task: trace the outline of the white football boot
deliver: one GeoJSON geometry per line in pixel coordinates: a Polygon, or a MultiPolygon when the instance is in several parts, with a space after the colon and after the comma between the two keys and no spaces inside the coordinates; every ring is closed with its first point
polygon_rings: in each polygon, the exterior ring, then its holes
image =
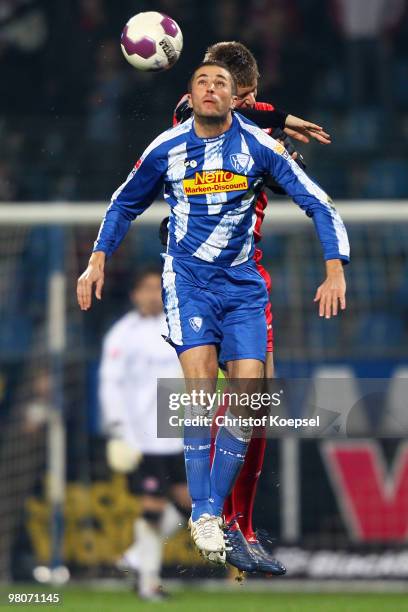
{"type": "Polygon", "coordinates": [[[205,559],[213,563],[225,565],[226,557],[224,534],[222,529],[223,521],[221,517],[215,516],[205,513],[199,517],[196,521],[189,520],[189,526],[191,531],[191,535],[196,546],[205,559]]]}

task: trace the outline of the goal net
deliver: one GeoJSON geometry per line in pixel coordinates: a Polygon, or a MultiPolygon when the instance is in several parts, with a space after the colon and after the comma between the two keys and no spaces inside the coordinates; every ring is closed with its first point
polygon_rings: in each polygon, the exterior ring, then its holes
{"type": "MultiPolygon", "coordinates": [[[[104,459],[104,443],[99,430],[97,396],[97,374],[102,338],[113,322],[130,308],[128,298],[129,282],[137,268],[153,262],[160,265],[159,221],[168,213],[165,204],[154,204],[133,226],[123,244],[108,264],[103,299],[84,315],[77,307],[75,291],[77,277],[85,268],[105,208],[104,204],[68,203],[1,204],[0,209],[0,509],[0,579],[27,578],[35,565],[67,565],[98,576],[131,542],[133,521],[138,511],[138,500],[128,493],[124,479],[109,472],[104,459]]],[[[352,250],[352,262],[346,271],[348,310],[330,321],[319,319],[313,299],[317,288],[324,278],[325,268],[313,225],[290,201],[271,203],[263,229],[263,265],[271,272],[275,341],[275,361],[278,374],[285,377],[308,377],[324,366],[345,367],[357,377],[392,377],[408,364],[408,204],[402,201],[340,202],[338,208],[348,228],[352,250]]],[[[342,509],[342,491],[333,485],[332,454],[314,442],[282,446],[270,440],[267,457],[268,467],[262,476],[256,510],[257,524],[271,531],[277,542],[333,547],[358,540],[342,509]],[[311,484],[318,473],[328,495],[320,497],[311,484]]],[[[176,546],[169,544],[166,559],[169,565],[200,563],[190,552],[188,538],[182,533],[176,546]]],[[[400,441],[396,440],[371,450],[377,458],[381,455],[387,473],[400,449],[400,441]]],[[[384,538],[384,546],[399,546],[403,540],[394,529],[395,538],[384,538]]]]}

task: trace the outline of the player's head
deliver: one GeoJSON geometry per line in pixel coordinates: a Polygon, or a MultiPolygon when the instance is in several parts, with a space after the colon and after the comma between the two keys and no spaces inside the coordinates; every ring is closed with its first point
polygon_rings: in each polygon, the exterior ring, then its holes
{"type": "Polygon", "coordinates": [[[215,61],[207,61],[199,65],[194,71],[189,82],[189,101],[196,117],[210,121],[218,122],[224,120],[232,108],[234,108],[236,91],[236,82],[226,65],[221,62],[215,61]]]}
{"type": "Polygon", "coordinates": [[[141,315],[146,317],[153,316],[158,316],[162,311],[161,286],[161,273],[159,268],[152,266],[141,269],[135,274],[130,287],[130,298],[132,303],[141,315]]]}
{"type": "Polygon", "coordinates": [[[204,61],[219,61],[225,64],[235,79],[237,84],[237,98],[235,104],[235,108],[254,106],[256,99],[259,75],[258,65],[254,56],[248,48],[240,42],[232,41],[224,41],[212,45],[208,48],[204,57],[204,61]]]}

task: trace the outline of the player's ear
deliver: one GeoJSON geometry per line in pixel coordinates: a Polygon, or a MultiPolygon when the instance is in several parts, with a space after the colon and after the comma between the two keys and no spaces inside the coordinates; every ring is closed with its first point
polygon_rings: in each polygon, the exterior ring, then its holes
{"type": "Polygon", "coordinates": [[[231,106],[231,110],[235,110],[233,109],[235,108],[238,97],[235,95],[232,96],[231,106]]]}
{"type": "Polygon", "coordinates": [[[192,94],[188,93],[186,98],[188,103],[188,105],[191,109],[192,107],[192,102],[191,95],[192,94]]]}

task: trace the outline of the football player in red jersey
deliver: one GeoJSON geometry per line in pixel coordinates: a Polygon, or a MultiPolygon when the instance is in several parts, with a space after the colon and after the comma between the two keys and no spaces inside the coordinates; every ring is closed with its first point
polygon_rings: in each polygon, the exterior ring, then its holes
{"type": "MultiPolygon", "coordinates": [[[[320,126],[277,109],[270,103],[256,102],[259,74],[258,67],[254,56],[241,42],[220,42],[208,47],[203,61],[211,60],[223,62],[236,79],[238,87],[235,109],[260,126],[283,144],[295,160],[304,168],[302,157],[296,152],[288,136],[302,142],[308,142],[312,137],[322,144],[330,144],[330,137],[320,126]]],[[[285,574],[285,567],[270,554],[258,537],[253,527],[252,516],[258,480],[263,466],[266,444],[265,429],[252,438],[246,455],[244,464],[231,493],[224,506],[227,540],[230,549],[227,553],[227,561],[241,570],[279,575],[285,574]]],[[[261,228],[268,199],[265,191],[261,191],[256,202],[256,222],[254,230],[254,237],[256,245],[254,256],[258,270],[264,279],[269,294],[271,290],[271,277],[261,263],[263,254],[259,246],[261,238],[261,228]]],[[[271,303],[269,302],[265,310],[267,325],[267,356],[265,366],[265,378],[272,378],[274,373],[273,354],[273,336],[271,303]]],[[[174,126],[192,116],[187,94],[178,102],[173,119],[174,126]]],[[[167,218],[161,225],[161,240],[166,245],[167,218]]],[[[281,194],[285,193],[277,184],[265,184],[276,193],[281,194]]]]}

